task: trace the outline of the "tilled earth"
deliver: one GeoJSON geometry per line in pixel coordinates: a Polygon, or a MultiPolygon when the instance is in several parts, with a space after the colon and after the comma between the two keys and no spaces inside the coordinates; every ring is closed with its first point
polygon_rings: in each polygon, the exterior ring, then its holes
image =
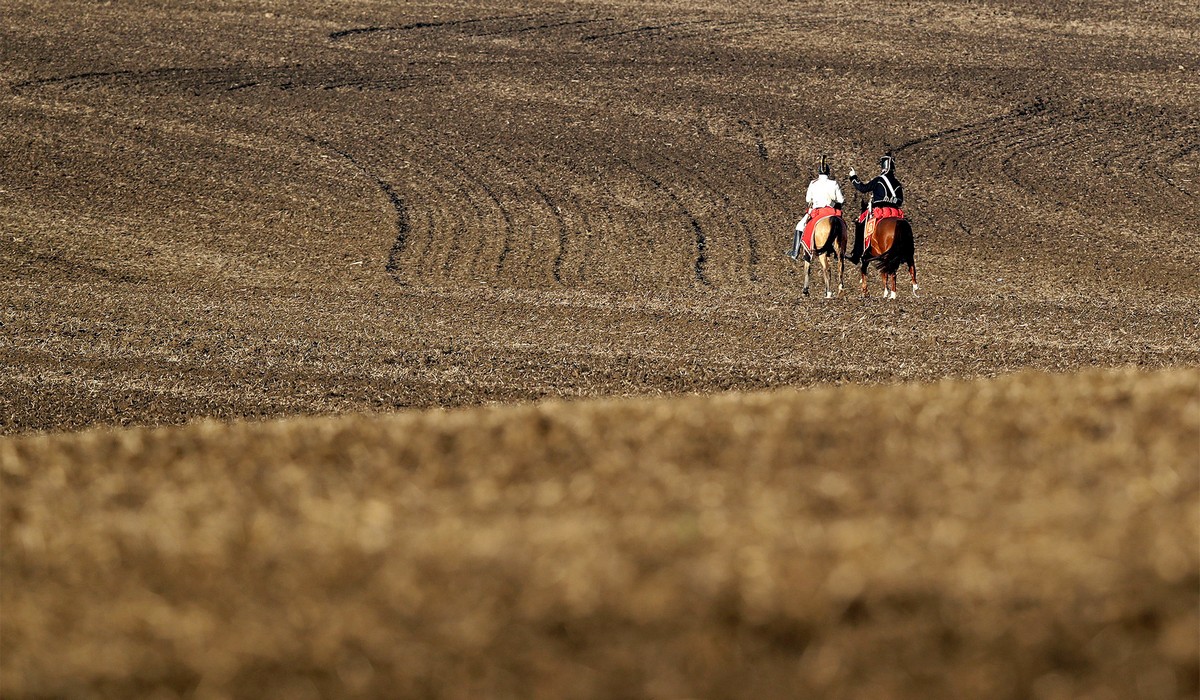
{"type": "Polygon", "coordinates": [[[738,2],[428,2],[277,0],[5,0],[0,15],[0,690],[5,697],[497,697],[1194,698],[1200,686],[1196,630],[1200,613],[1200,293],[1195,216],[1200,179],[1200,8],[1190,2],[738,2]],[[920,292],[884,302],[874,273],[865,298],[852,268],[839,298],[801,295],[803,271],[784,256],[809,178],[824,154],[849,195],[848,168],[870,176],[882,152],[894,151],[916,237],[920,292]],[[703,393],[783,387],[810,391],[564,403],[154,428],[154,424],[530,402],[541,398],[703,393]]]}
{"type": "Polygon", "coordinates": [[[0,32],[0,431],[71,430],[82,426],[508,402],[546,397],[669,393],[988,375],[1029,367],[1058,371],[1094,365],[1170,366],[1199,363],[1195,213],[1200,184],[1200,12],[1193,3],[908,3],[879,9],[850,3],[523,3],[111,2],[9,0],[0,32]],[[869,176],[886,148],[895,152],[917,238],[920,299],[902,281],[899,301],[860,297],[853,269],[841,299],[801,296],[802,271],[783,255],[819,155],[827,154],[846,191],[849,166],[869,176]]]}

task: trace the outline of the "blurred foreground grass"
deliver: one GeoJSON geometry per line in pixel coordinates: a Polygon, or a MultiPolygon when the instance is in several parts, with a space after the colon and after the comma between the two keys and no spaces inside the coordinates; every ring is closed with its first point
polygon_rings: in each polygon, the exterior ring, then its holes
{"type": "Polygon", "coordinates": [[[6,698],[69,697],[793,698],[1195,698],[1200,684],[1200,370],[1152,372],[1122,371],[1063,376],[1025,374],[984,381],[838,388],[656,400],[614,400],[416,413],[5,438],[0,441],[0,690],[6,698]]]}

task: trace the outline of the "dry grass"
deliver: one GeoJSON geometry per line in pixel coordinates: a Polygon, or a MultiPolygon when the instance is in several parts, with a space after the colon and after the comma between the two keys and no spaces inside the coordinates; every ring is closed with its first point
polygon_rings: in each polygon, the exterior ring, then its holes
{"type": "Polygon", "coordinates": [[[181,427],[6,438],[0,441],[2,473],[2,683],[5,697],[275,697],[604,698],[618,697],[1071,698],[1195,698],[1198,676],[1200,371],[1119,371],[1066,376],[1023,374],[992,380],[649,400],[618,400],[231,425],[204,423],[181,427]]]}

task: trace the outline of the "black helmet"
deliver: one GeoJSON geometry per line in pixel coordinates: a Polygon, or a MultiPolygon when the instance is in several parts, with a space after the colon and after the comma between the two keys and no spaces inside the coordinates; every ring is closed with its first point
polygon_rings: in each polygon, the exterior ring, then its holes
{"type": "Polygon", "coordinates": [[[894,162],[893,157],[889,154],[882,156],[879,163],[883,174],[890,173],[894,167],[894,162]]]}
{"type": "Polygon", "coordinates": [[[823,155],[821,160],[821,164],[819,167],[818,173],[822,175],[830,176],[831,172],[830,166],[828,164],[824,155],[823,155]]]}

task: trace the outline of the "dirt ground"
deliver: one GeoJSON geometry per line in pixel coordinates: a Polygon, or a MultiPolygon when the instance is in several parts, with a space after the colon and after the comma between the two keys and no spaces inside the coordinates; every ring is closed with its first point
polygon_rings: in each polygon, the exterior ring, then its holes
{"type": "Polygon", "coordinates": [[[0,15],[0,586],[0,693],[6,697],[396,697],[1195,697],[1197,692],[1200,283],[1195,215],[1200,187],[1200,10],[1194,2],[762,2],[264,0],[5,0],[0,15]],[[784,256],[808,181],[824,153],[857,213],[847,170],[873,176],[882,152],[894,151],[916,239],[919,298],[902,276],[898,301],[882,301],[877,274],[864,298],[853,267],[838,298],[802,295],[803,270],[784,256]],[[747,415],[800,423],[804,437],[762,437],[747,415]],[[874,441],[849,427],[865,420],[884,426],[874,441]],[[560,417],[579,442],[554,442],[560,417]],[[811,431],[828,414],[837,439],[811,431]]]}
{"type": "Polygon", "coordinates": [[[510,402],[548,397],[632,395],[993,375],[1030,367],[1061,372],[1093,365],[1199,365],[1196,207],[1200,184],[1200,12],[1193,3],[902,3],[877,11],[857,3],[324,3],[295,1],[97,2],[10,0],[0,30],[0,426],[7,433],[107,425],[510,402]],[[894,150],[916,236],[922,298],[861,299],[852,269],[845,297],[830,301],[800,295],[802,272],[783,255],[819,154],[827,153],[844,190],[849,166],[871,176],[886,148],[894,150]]]}

